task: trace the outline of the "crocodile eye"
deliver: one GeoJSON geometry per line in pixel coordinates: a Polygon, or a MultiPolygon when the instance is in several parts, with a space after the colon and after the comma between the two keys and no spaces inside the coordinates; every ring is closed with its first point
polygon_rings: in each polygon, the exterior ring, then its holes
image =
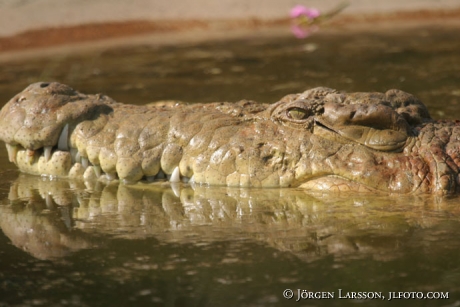
{"type": "Polygon", "coordinates": [[[307,118],[309,114],[309,112],[307,112],[307,110],[301,108],[295,107],[288,109],[286,113],[288,118],[296,120],[301,120],[307,118]]]}

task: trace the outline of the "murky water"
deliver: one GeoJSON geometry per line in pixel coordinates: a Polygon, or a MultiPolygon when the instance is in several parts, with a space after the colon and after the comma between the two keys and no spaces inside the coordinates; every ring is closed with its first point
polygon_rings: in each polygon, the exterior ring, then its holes
{"type": "MultiPolygon", "coordinates": [[[[345,306],[363,302],[367,305],[422,306],[460,306],[460,300],[460,200],[458,196],[444,198],[431,196],[308,195],[301,190],[202,188],[156,184],[148,186],[89,186],[64,180],[53,181],[19,174],[8,161],[3,147],[0,152],[1,179],[0,184],[0,306],[125,306],[129,304],[140,306],[345,306]],[[448,295],[449,299],[396,299],[386,303],[392,292],[416,292],[420,295],[448,295]],[[332,293],[333,299],[297,299],[302,290],[332,293]],[[352,292],[377,292],[376,299],[363,301],[350,298],[352,292]],[[285,289],[293,290],[294,297],[288,301],[282,296],[285,289]]],[[[0,99],[5,102],[29,83],[41,80],[58,80],[86,93],[103,92],[120,101],[138,103],[164,99],[176,99],[188,101],[233,101],[244,98],[272,103],[285,94],[320,85],[351,91],[384,91],[390,88],[399,88],[415,94],[427,104],[433,116],[439,118],[460,118],[460,42],[457,29],[429,29],[425,28],[394,33],[318,35],[304,42],[288,38],[244,40],[172,47],[154,47],[146,46],[3,64],[0,74],[0,99]]]]}

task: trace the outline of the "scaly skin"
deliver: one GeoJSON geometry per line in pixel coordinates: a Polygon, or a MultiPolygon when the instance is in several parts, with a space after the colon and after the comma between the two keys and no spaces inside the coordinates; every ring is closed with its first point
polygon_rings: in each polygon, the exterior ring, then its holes
{"type": "Polygon", "coordinates": [[[436,122],[431,119],[424,105],[413,96],[398,90],[391,90],[385,93],[358,93],[346,94],[325,88],[316,88],[300,94],[289,95],[274,104],[260,104],[244,100],[237,103],[183,104],[155,104],[144,106],[135,106],[118,103],[103,95],[84,95],[60,83],[34,83],[8,102],[0,113],[0,139],[6,143],[10,158],[23,172],[60,177],[113,180],[118,178],[126,182],[167,178],[172,182],[189,181],[199,184],[250,187],[299,187],[316,190],[357,191],[383,191],[393,193],[454,193],[458,187],[460,125],[456,122],[436,122]]]}

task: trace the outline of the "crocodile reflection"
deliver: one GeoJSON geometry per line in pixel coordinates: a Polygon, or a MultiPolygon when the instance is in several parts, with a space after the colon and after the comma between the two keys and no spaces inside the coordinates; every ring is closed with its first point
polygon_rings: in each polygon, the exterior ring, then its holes
{"type": "Polygon", "coordinates": [[[287,189],[257,189],[193,187],[186,185],[139,184],[131,185],[115,184],[86,186],[82,183],[64,180],[55,181],[21,173],[11,186],[9,194],[0,207],[0,227],[16,246],[41,259],[56,259],[82,249],[101,247],[107,238],[139,239],[153,237],[164,243],[199,243],[232,240],[253,240],[283,251],[289,252],[306,261],[314,261],[330,254],[339,259],[369,256],[382,261],[393,259],[402,255],[406,249],[436,243],[424,241],[426,232],[442,229],[446,219],[458,220],[458,206],[450,206],[443,199],[437,200],[433,197],[418,198],[414,196],[400,197],[341,195],[314,197],[301,190],[287,189]]]}

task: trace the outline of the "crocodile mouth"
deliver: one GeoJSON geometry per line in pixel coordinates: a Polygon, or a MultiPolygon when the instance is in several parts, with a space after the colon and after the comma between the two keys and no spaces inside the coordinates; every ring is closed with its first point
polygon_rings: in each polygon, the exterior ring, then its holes
{"type": "MultiPolygon", "coordinates": [[[[96,180],[102,180],[111,181],[120,179],[117,172],[106,172],[101,165],[94,163],[86,156],[79,152],[77,148],[70,146],[69,137],[69,126],[67,123],[60,133],[57,143],[52,146],[45,146],[33,150],[26,148],[19,144],[6,143],[9,161],[17,165],[20,170],[24,172],[54,178],[67,177],[73,179],[96,180]]],[[[156,174],[148,176],[143,176],[141,180],[150,182],[158,180],[167,180],[172,183],[180,182],[189,183],[194,183],[194,176],[189,177],[181,175],[177,165],[173,170],[171,174],[167,174],[160,166],[156,174]]],[[[129,180],[122,179],[127,183],[129,180]]]]}
{"type": "Polygon", "coordinates": [[[362,145],[373,150],[385,152],[400,152],[410,139],[408,135],[405,131],[400,131],[389,128],[376,128],[368,126],[356,125],[345,125],[334,127],[330,124],[327,124],[322,121],[315,119],[314,134],[329,140],[343,144],[353,142],[353,143],[362,145]]]}
{"type": "MultiPolygon", "coordinates": [[[[117,173],[105,172],[100,165],[93,164],[88,157],[82,156],[77,148],[70,147],[65,136],[69,134],[67,124],[62,131],[58,143],[54,146],[47,146],[33,150],[25,148],[18,144],[14,145],[6,143],[9,161],[16,164],[21,171],[31,174],[45,176],[51,178],[64,178],[77,179],[87,181],[95,180],[110,181],[119,180],[117,173]]],[[[376,192],[377,190],[363,184],[344,177],[333,174],[312,178],[300,185],[299,188],[312,191],[327,192],[376,192]]],[[[190,184],[195,183],[194,176],[188,177],[181,175],[177,165],[171,174],[167,174],[160,168],[157,174],[152,176],[144,176],[141,181],[151,182],[158,181],[168,181],[171,183],[177,183],[181,182],[190,184]]],[[[322,134],[326,134],[330,137],[345,139],[333,130],[321,124],[317,126],[321,129],[322,134]]],[[[130,181],[122,180],[129,183],[130,181]]]]}
{"type": "Polygon", "coordinates": [[[315,122],[314,127],[313,134],[328,140],[345,144],[346,143],[350,143],[350,140],[342,136],[339,132],[325,124],[316,119],[315,118],[314,124],[315,122]]]}

